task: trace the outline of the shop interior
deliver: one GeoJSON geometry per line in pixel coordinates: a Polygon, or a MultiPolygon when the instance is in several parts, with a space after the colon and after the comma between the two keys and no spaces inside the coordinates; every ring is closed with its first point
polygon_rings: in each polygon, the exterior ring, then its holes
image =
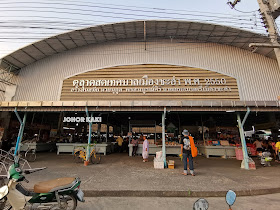
{"type": "MultiPolygon", "coordinates": [[[[180,135],[183,129],[187,129],[194,138],[197,145],[212,146],[231,146],[235,147],[240,145],[240,136],[235,112],[168,112],[167,110],[165,120],[165,145],[172,147],[180,147],[180,135]]],[[[93,112],[93,117],[102,117],[102,122],[92,124],[92,135],[91,142],[98,144],[108,144],[116,142],[117,137],[121,136],[130,143],[131,139],[135,137],[140,139],[139,144],[142,144],[142,136],[146,136],[150,145],[158,146],[162,145],[162,112],[121,112],[113,111],[111,112],[93,112]]],[[[82,143],[86,144],[88,141],[89,123],[85,122],[63,122],[64,117],[86,117],[86,112],[28,112],[22,141],[34,141],[38,143],[52,144],[61,143],[82,143]]],[[[280,134],[279,130],[280,124],[279,122],[280,116],[279,112],[251,112],[248,117],[244,127],[247,143],[251,143],[255,139],[267,140],[271,139],[276,140],[280,134]]],[[[9,129],[7,136],[9,142],[15,143],[20,125],[15,114],[11,112],[11,117],[9,129]]],[[[244,111],[241,115],[241,117],[245,115],[244,111]]],[[[112,148],[109,152],[115,152],[112,148]]],[[[178,149],[175,154],[180,153],[178,149]]],[[[23,117],[23,112],[19,114],[23,117]]]]}

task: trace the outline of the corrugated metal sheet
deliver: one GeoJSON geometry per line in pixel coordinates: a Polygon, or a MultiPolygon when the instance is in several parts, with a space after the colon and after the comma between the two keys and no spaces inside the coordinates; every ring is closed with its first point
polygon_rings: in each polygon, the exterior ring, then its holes
{"type": "Polygon", "coordinates": [[[58,100],[60,95],[61,85],[61,81],[68,77],[88,71],[121,65],[150,64],[165,64],[195,67],[214,71],[234,77],[237,79],[239,90],[240,100],[255,100],[259,101],[264,100],[268,101],[273,100],[275,101],[280,93],[280,72],[276,61],[258,54],[254,54],[248,51],[233,47],[211,43],[195,43],[191,41],[188,43],[180,43],[187,40],[170,40],[172,39],[153,40],[149,39],[147,45],[147,50],[144,50],[144,44],[134,39],[129,41],[110,42],[82,47],[52,56],[34,63],[22,69],[19,74],[18,79],[18,86],[16,94],[13,100],[23,101],[26,100],[33,101],[42,100],[58,100]]]}
{"type": "Polygon", "coordinates": [[[5,71],[1,69],[0,70],[0,101],[4,101],[5,99],[5,92],[8,88],[9,90],[10,85],[16,84],[17,82],[17,77],[12,75],[5,71]]]}

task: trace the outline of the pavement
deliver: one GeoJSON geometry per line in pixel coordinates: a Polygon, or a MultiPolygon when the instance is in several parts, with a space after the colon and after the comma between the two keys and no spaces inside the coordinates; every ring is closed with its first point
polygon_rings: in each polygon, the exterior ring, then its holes
{"type": "Polygon", "coordinates": [[[76,163],[71,155],[67,154],[57,155],[54,153],[38,153],[36,162],[30,163],[33,168],[47,166],[46,170],[40,171],[26,176],[30,183],[24,184],[27,188],[31,189],[36,182],[63,177],[80,177],[82,181],[81,187],[85,192],[85,196],[90,197],[175,197],[224,197],[225,193],[230,189],[234,190],[240,196],[258,195],[276,193],[280,193],[280,182],[275,180],[279,180],[280,168],[280,164],[273,162],[271,167],[265,167],[261,166],[258,159],[256,159],[257,170],[248,170],[240,169],[241,160],[231,159],[197,157],[194,162],[196,177],[180,175],[183,169],[183,164],[178,157],[168,157],[167,160],[175,160],[175,169],[153,169],[153,156],[149,156],[149,162],[143,163],[141,156],[134,157],[130,157],[126,154],[111,154],[106,156],[102,156],[101,164],[84,166],[82,162],[76,163]]]}
{"type": "MultiPolygon", "coordinates": [[[[183,198],[149,197],[132,197],[128,198],[122,197],[93,197],[87,198],[85,203],[78,203],[78,207],[77,210],[132,210],[167,210],[188,209],[192,209],[194,202],[199,198],[183,198]]],[[[236,201],[232,207],[233,210],[279,210],[279,200],[280,194],[273,194],[269,195],[251,196],[237,197],[236,201]]],[[[226,203],[224,197],[211,197],[206,199],[209,204],[209,210],[228,210],[229,208],[226,203]]]]}

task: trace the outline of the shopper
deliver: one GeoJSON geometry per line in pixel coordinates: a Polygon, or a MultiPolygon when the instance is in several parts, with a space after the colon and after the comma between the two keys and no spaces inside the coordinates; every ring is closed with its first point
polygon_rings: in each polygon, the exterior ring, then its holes
{"type": "Polygon", "coordinates": [[[275,151],[276,147],[275,149],[275,143],[271,140],[269,140],[268,143],[268,150],[271,154],[272,155],[274,160],[276,160],[276,156],[275,151]]]}
{"type": "Polygon", "coordinates": [[[143,162],[148,162],[149,150],[149,143],[145,136],[143,136],[143,140],[144,140],[143,144],[143,148],[142,152],[143,162]]]}
{"type": "Polygon", "coordinates": [[[189,164],[190,174],[193,176],[195,176],[193,162],[193,158],[197,156],[197,149],[195,146],[194,141],[192,136],[190,136],[188,130],[184,129],[182,133],[183,137],[182,137],[180,142],[181,146],[181,156],[183,156],[184,168],[184,172],[181,174],[186,175],[188,175],[188,169],[187,164],[189,159],[189,164]]]}
{"type": "Polygon", "coordinates": [[[118,144],[118,152],[121,153],[122,152],[122,148],[123,140],[122,136],[119,136],[116,141],[118,144]]]}
{"type": "Polygon", "coordinates": [[[134,156],[135,158],[138,147],[138,141],[137,137],[135,137],[131,140],[133,141],[131,142],[133,146],[132,156],[134,156]]]}
{"type": "Polygon", "coordinates": [[[280,161],[280,140],[279,138],[275,146],[275,152],[278,159],[277,163],[278,162],[280,161]]]}
{"type": "Polygon", "coordinates": [[[256,140],[253,144],[255,145],[257,153],[258,155],[261,151],[262,153],[263,148],[262,150],[262,144],[257,138],[256,140]]]}

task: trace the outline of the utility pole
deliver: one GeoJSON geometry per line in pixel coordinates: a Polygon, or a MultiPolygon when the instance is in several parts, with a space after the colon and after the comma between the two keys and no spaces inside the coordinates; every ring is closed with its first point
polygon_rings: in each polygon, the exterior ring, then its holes
{"type": "MultiPolygon", "coordinates": [[[[275,20],[280,14],[280,0],[257,0],[260,8],[259,10],[262,17],[262,22],[268,33],[269,33],[270,43],[251,43],[250,42],[249,47],[255,48],[253,50],[254,53],[259,47],[271,48],[274,48],[274,50],[278,64],[279,69],[280,67],[280,44],[279,44],[277,39],[279,35],[277,29],[275,22],[275,20]]],[[[242,1],[240,0],[236,0],[233,2],[228,2],[231,8],[234,8],[238,2],[242,1]]]]}
{"type": "MultiPolygon", "coordinates": [[[[277,39],[279,35],[278,34],[276,26],[275,21],[272,14],[271,7],[273,3],[273,0],[267,1],[269,0],[258,0],[259,5],[260,9],[260,12],[262,16],[263,22],[267,28],[268,34],[269,32],[270,41],[273,48],[274,46],[274,50],[278,64],[278,65],[280,69],[280,44],[279,44],[277,39]]],[[[250,44],[251,46],[253,45],[251,44],[250,44]]],[[[256,47],[258,47],[257,45],[256,47]]]]}

